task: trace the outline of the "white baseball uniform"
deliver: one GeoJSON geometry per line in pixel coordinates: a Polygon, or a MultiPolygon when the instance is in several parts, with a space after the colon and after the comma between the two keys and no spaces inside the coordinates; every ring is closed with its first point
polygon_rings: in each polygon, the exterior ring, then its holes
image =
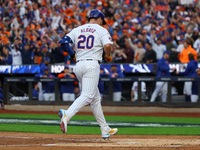
{"type": "MultiPolygon", "coordinates": [[[[134,96],[133,99],[135,102],[138,98],[138,82],[134,82],[132,86],[132,91],[134,92],[134,96]]],[[[146,86],[145,82],[142,81],[141,84],[141,92],[146,92],[146,86]]]]}
{"type": "Polygon", "coordinates": [[[154,91],[151,97],[150,102],[154,102],[157,96],[157,94],[158,96],[161,91],[162,91],[161,98],[162,98],[162,102],[166,102],[167,100],[167,95],[168,83],[166,82],[162,82],[158,81],[160,82],[156,82],[156,86],[154,91]]]}
{"type": "Polygon", "coordinates": [[[66,112],[66,114],[68,121],[83,107],[90,104],[91,108],[96,119],[101,128],[102,135],[108,133],[111,129],[106,122],[105,118],[104,117],[101,105],[101,99],[100,94],[98,88],[99,77],[100,71],[100,66],[99,61],[102,61],[103,46],[106,44],[114,44],[111,40],[111,36],[110,35],[106,29],[97,24],[86,24],[81,26],[80,26],[72,30],[67,36],[70,37],[75,45],[76,55],[76,61],[75,74],[81,85],[81,94],[73,103],[66,112]]]}
{"type": "Polygon", "coordinates": [[[12,57],[12,65],[22,65],[22,56],[20,51],[16,51],[15,49],[12,49],[10,53],[11,53],[12,57]]]}

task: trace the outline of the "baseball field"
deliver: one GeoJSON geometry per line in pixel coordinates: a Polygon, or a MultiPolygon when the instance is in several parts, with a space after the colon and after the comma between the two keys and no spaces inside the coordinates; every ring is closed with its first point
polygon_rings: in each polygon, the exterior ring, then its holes
{"type": "Polygon", "coordinates": [[[67,134],[62,133],[59,126],[60,120],[56,111],[20,111],[1,109],[0,112],[0,150],[20,150],[27,149],[31,150],[33,149],[42,150],[57,149],[55,150],[71,149],[75,150],[82,149],[93,149],[97,150],[102,149],[116,149],[121,150],[125,149],[148,150],[166,150],[170,149],[183,150],[196,150],[200,149],[200,113],[126,113],[105,113],[106,120],[111,127],[117,127],[119,130],[116,135],[111,136],[109,140],[103,140],[101,137],[100,129],[93,115],[88,112],[80,112],[69,121],[67,134]]]}

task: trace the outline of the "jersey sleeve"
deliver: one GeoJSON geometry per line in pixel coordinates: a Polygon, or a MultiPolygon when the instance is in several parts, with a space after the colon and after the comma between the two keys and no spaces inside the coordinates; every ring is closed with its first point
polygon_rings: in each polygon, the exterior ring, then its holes
{"type": "Polygon", "coordinates": [[[67,35],[69,37],[70,37],[74,44],[75,40],[75,29],[71,30],[67,35]]]}
{"type": "Polygon", "coordinates": [[[104,29],[101,35],[101,38],[103,46],[107,44],[113,44],[111,36],[109,32],[105,29],[104,29]]]}

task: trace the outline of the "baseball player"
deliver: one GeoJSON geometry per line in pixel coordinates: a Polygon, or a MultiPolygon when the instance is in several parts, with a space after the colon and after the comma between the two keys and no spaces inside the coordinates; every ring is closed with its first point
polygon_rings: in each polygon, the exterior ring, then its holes
{"type": "Polygon", "coordinates": [[[62,38],[59,42],[63,50],[67,52],[72,57],[75,62],[76,60],[75,72],[76,76],[79,81],[81,85],[81,93],[79,97],[75,100],[68,110],[61,109],[59,112],[59,116],[61,119],[60,127],[62,132],[65,133],[67,132],[67,124],[74,115],[83,107],[87,105],[90,105],[93,113],[100,127],[103,139],[109,138],[113,134],[117,133],[118,129],[117,128],[111,129],[106,122],[101,106],[101,99],[100,94],[98,88],[99,77],[100,71],[100,63],[102,60],[103,48],[106,54],[104,57],[106,61],[111,62],[112,58],[110,54],[113,42],[112,41],[109,32],[104,28],[100,26],[106,24],[104,19],[104,15],[101,11],[97,9],[93,9],[90,13],[88,19],[89,23],[78,27],[74,29],[69,33],[62,38]],[[75,47],[75,53],[71,48],[68,43],[74,43],[75,47]]]}
{"type": "MultiPolygon", "coordinates": [[[[169,58],[170,54],[170,53],[167,49],[165,52],[164,50],[163,56],[159,61],[158,59],[157,66],[157,75],[155,76],[160,77],[166,77],[171,76],[171,75],[169,71],[170,71],[169,62],[166,60],[169,58]]],[[[162,102],[166,102],[167,96],[167,92],[168,84],[169,83],[165,82],[158,81],[157,83],[156,81],[156,86],[154,91],[151,97],[150,102],[154,102],[156,98],[162,89],[162,94],[161,99],[162,97],[162,102]]]]}
{"type": "MultiPolygon", "coordinates": [[[[197,81],[193,81],[192,84],[192,89],[191,102],[193,103],[197,102],[199,97],[198,94],[198,89],[199,87],[198,86],[199,82],[197,81]]],[[[197,68],[195,72],[192,76],[195,77],[199,77],[200,75],[200,68],[197,68]]]]}
{"type": "MultiPolygon", "coordinates": [[[[55,101],[55,96],[54,89],[55,85],[54,87],[54,82],[42,82],[42,87],[44,99],[46,101],[55,101]]],[[[49,67],[46,66],[44,69],[44,73],[40,74],[36,74],[35,77],[38,78],[55,78],[55,76],[49,72],[49,67]]]]}
{"type": "MultiPolygon", "coordinates": [[[[133,102],[138,100],[138,83],[139,82],[135,81],[132,86],[131,91],[131,101],[133,101],[133,102]]],[[[146,92],[145,94],[146,90],[146,83],[142,81],[141,84],[142,99],[147,99],[146,92]]]]}
{"type": "MultiPolygon", "coordinates": [[[[60,85],[60,93],[62,96],[62,100],[65,101],[73,101],[75,100],[75,96],[74,89],[75,84],[78,84],[75,82],[61,82],[60,85]]],[[[71,73],[70,74],[69,67],[67,64],[64,69],[64,72],[59,74],[58,75],[59,78],[75,78],[75,75],[71,73]]]]}
{"type": "MultiPolygon", "coordinates": [[[[176,74],[181,75],[185,75],[186,77],[190,77],[195,73],[197,68],[198,68],[198,62],[193,59],[195,59],[193,54],[191,53],[189,53],[188,56],[190,62],[188,63],[186,68],[185,72],[176,72],[176,74]]],[[[192,87],[192,82],[185,82],[184,85],[183,93],[185,94],[185,99],[188,103],[189,102],[191,101],[192,87]]]]}
{"type": "MultiPolygon", "coordinates": [[[[113,101],[117,102],[121,101],[122,93],[122,86],[121,82],[117,81],[116,81],[114,82],[113,83],[113,101]]],[[[124,75],[121,71],[121,70],[119,71],[117,66],[116,64],[112,64],[110,70],[110,72],[109,77],[112,78],[124,77],[124,75]]]]}

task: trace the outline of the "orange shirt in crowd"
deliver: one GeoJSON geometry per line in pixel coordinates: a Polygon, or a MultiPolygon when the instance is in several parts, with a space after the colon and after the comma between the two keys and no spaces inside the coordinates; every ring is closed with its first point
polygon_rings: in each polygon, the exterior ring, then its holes
{"type": "Polygon", "coordinates": [[[185,47],[180,54],[179,61],[180,59],[181,63],[189,63],[190,62],[189,59],[188,54],[192,53],[194,56],[195,60],[197,60],[197,54],[196,50],[191,47],[191,45],[186,49],[185,47]]]}

